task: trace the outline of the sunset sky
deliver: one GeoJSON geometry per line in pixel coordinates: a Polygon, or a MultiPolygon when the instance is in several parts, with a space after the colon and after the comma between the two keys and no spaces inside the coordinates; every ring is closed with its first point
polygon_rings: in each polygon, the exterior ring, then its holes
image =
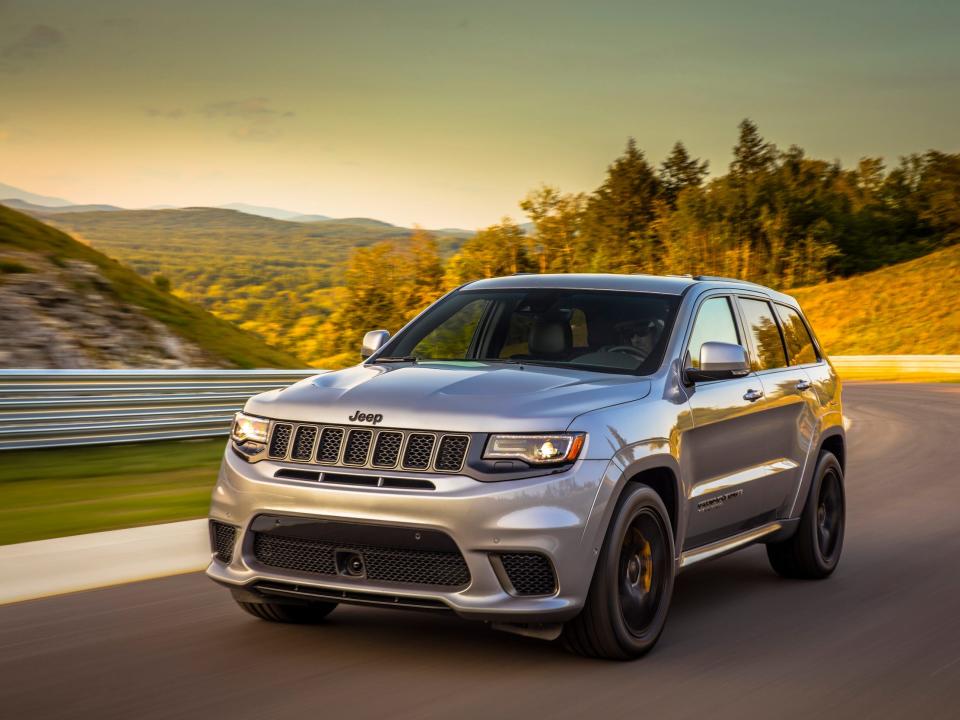
{"type": "Polygon", "coordinates": [[[867,2],[587,2],[350,1],[187,2],[0,0],[0,182],[82,203],[101,202],[130,206],[249,203],[336,216],[370,216],[405,225],[476,228],[519,213],[517,201],[541,181],[570,190],[593,190],[629,135],[658,163],[678,138],[719,172],[726,168],[739,121],[749,115],[767,138],[785,147],[795,142],[815,156],[854,162],[863,155],[895,157],[928,148],[960,152],[960,1],[867,2]]]}

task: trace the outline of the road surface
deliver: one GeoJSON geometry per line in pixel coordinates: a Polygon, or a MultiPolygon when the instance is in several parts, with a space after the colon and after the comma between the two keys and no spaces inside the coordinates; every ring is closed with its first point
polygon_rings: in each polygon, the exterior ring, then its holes
{"type": "Polygon", "coordinates": [[[307,628],[266,624],[236,610],[227,594],[200,575],[187,575],[0,607],[0,716],[12,718],[298,718],[593,718],[890,718],[960,718],[960,385],[848,385],[845,392],[851,422],[848,473],[848,526],[843,559],[833,578],[822,582],[785,581],[772,574],[760,546],[687,570],[678,579],[668,626],[656,650],[633,664],[586,660],[565,654],[558,646],[501,633],[451,617],[346,607],[337,608],[326,625],[307,628]]]}

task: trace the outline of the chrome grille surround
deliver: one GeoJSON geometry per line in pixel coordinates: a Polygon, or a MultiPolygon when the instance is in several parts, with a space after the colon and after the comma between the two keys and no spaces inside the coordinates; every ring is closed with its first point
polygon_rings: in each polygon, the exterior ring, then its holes
{"type": "Polygon", "coordinates": [[[403,454],[402,465],[405,470],[427,470],[430,466],[436,444],[437,436],[432,433],[413,432],[408,435],[403,454]]]}
{"type": "Polygon", "coordinates": [[[373,430],[354,428],[348,432],[342,460],[343,465],[359,466],[361,467],[366,465],[369,457],[373,438],[373,430]]]}
{"type": "Polygon", "coordinates": [[[464,466],[470,445],[470,435],[463,433],[447,433],[428,431],[372,428],[368,427],[328,425],[275,420],[271,422],[267,456],[272,460],[315,465],[378,469],[390,469],[421,472],[458,473],[464,466]]]}
{"type": "Polygon", "coordinates": [[[403,443],[404,436],[403,433],[394,431],[381,431],[378,432],[372,460],[371,464],[376,467],[390,468],[395,467],[398,461],[403,443]]]}
{"type": "Polygon", "coordinates": [[[313,456],[315,442],[318,434],[318,430],[316,426],[302,425],[297,428],[294,438],[293,446],[290,454],[292,459],[304,461],[309,461],[313,456]]]}
{"type": "Polygon", "coordinates": [[[335,464],[339,461],[341,447],[345,433],[344,429],[337,427],[324,427],[321,432],[317,452],[316,459],[316,463],[335,464]]]}

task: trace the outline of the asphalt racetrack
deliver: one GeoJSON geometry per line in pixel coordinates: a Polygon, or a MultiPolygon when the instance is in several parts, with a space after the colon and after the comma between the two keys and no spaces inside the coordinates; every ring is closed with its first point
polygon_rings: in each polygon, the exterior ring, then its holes
{"type": "Polygon", "coordinates": [[[668,626],[657,648],[642,661],[623,663],[579,659],[552,644],[505,634],[449,616],[340,606],[323,626],[302,627],[267,624],[239,611],[226,592],[197,573],[0,607],[0,718],[292,718],[351,719],[358,718],[697,718],[911,718],[960,718],[960,385],[846,385],[846,411],[852,422],[847,473],[848,523],[843,560],[833,578],[818,582],[781,580],[771,571],[761,546],[690,568],[679,576],[668,626]]]}

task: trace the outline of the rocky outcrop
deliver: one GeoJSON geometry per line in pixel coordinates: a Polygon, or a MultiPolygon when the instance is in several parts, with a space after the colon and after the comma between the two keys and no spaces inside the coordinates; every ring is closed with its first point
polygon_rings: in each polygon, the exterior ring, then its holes
{"type": "Polygon", "coordinates": [[[144,314],[141,309],[120,303],[111,291],[110,285],[95,265],[81,260],[65,259],[55,263],[42,255],[11,250],[4,252],[0,266],[0,368],[138,368],[223,367],[223,361],[215,359],[199,347],[173,334],[167,327],[144,314]]]}

